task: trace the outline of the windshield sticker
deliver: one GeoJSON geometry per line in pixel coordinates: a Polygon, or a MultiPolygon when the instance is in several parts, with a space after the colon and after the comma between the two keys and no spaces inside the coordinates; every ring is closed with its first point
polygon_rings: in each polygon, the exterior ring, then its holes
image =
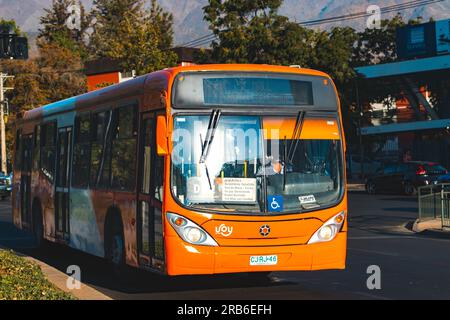
{"type": "Polygon", "coordinates": [[[268,196],[268,208],[269,212],[282,212],[283,210],[283,197],[281,196],[268,196]]]}
{"type": "Polygon", "coordinates": [[[211,191],[207,179],[199,177],[191,177],[187,179],[187,201],[193,203],[203,203],[214,202],[214,186],[211,191]]]}
{"type": "Polygon", "coordinates": [[[245,202],[252,203],[256,202],[256,197],[257,183],[255,178],[222,178],[222,201],[227,202],[245,202]]]}
{"type": "Polygon", "coordinates": [[[301,196],[298,198],[301,204],[309,204],[316,203],[316,200],[314,195],[309,195],[305,196],[301,196]]]}

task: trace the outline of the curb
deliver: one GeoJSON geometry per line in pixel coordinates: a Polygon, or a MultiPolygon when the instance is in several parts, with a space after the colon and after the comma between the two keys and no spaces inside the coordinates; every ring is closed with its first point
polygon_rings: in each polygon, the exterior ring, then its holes
{"type": "Polygon", "coordinates": [[[418,218],[414,223],[412,229],[412,231],[419,235],[434,237],[439,238],[443,238],[450,239],[450,229],[446,228],[442,228],[442,224],[441,219],[437,219],[425,221],[420,221],[418,218]]]}
{"type": "Polygon", "coordinates": [[[412,229],[414,232],[419,233],[429,230],[442,230],[442,223],[441,219],[435,219],[423,221],[420,221],[418,218],[414,223],[412,229]]]}
{"type": "Polygon", "coordinates": [[[365,192],[365,184],[349,183],[347,185],[347,190],[350,192],[365,192]]]}
{"type": "MultiPolygon", "coordinates": [[[[18,255],[26,260],[34,263],[38,265],[48,280],[58,288],[63,291],[71,294],[80,300],[112,300],[112,298],[81,282],[81,289],[76,289],[70,290],[67,286],[68,275],[53,267],[41,261],[34,258],[13,250],[14,254],[18,255]]],[[[0,246],[0,249],[10,251],[11,249],[0,246]]]]}

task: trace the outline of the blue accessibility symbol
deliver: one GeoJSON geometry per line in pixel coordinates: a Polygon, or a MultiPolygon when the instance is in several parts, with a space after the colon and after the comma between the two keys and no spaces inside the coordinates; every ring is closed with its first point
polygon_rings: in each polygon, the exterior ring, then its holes
{"type": "Polygon", "coordinates": [[[268,208],[269,212],[282,212],[283,210],[283,197],[281,196],[268,196],[268,208]]]}

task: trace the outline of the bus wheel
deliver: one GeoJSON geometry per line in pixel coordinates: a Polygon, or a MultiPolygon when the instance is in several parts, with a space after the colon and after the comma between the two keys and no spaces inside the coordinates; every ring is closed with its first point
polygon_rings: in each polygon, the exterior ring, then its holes
{"type": "Polygon", "coordinates": [[[367,182],[366,186],[366,190],[368,194],[375,194],[376,192],[376,187],[374,182],[370,181],[368,182],[367,182]]]}
{"type": "Polygon", "coordinates": [[[34,241],[37,249],[43,249],[45,242],[44,236],[43,219],[40,207],[36,206],[35,206],[33,212],[34,210],[33,219],[33,229],[32,227],[34,241]]]}
{"type": "Polygon", "coordinates": [[[113,271],[115,275],[123,275],[125,268],[125,249],[124,238],[122,230],[121,224],[117,222],[113,222],[113,225],[109,226],[107,231],[106,252],[106,257],[112,267],[113,271]]]}

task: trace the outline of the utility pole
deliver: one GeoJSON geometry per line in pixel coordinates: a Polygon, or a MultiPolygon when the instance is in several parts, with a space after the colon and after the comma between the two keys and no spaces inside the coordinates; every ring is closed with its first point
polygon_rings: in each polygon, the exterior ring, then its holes
{"type": "Polygon", "coordinates": [[[9,76],[0,72],[0,133],[1,155],[1,171],[8,175],[7,169],[6,146],[5,120],[5,114],[8,114],[5,111],[5,93],[7,90],[11,90],[14,88],[5,87],[5,81],[9,78],[13,78],[13,76],[9,76]]]}

